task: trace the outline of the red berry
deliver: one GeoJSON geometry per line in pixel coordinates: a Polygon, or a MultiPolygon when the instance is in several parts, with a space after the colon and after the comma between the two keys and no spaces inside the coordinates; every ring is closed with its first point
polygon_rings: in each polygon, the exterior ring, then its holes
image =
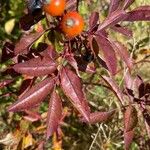
{"type": "Polygon", "coordinates": [[[45,0],[44,5],[43,3],[43,8],[45,12],[52,16],[61,16],[63,13],[65,9],[66,1],[64,0],[45,0]]]}
{"type": "Polygon", "coordinates": [[[74,11],[75,12],[69,12],[63,16],[63,18],[61,22],[61,28],[65,35],[69,38],[73,38],[81,33],[84,27],[84,21],[82,17],[79,13],[74,11]]]}

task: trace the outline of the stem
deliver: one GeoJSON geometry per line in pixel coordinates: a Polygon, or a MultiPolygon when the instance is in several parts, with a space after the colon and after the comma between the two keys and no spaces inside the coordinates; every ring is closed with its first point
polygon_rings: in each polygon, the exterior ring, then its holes
{"type": "Polygon", "coordinates": [[[108,89],[112,89],[110,87],[100,83],[95,83],[87,82],[83,82],[83,84],[91,85],[98,86],[102,86],[108,89]]]}
{"type": "Polygon", "coordinates": [[[100,124],[97,131],[97,132],[90,146],[89,150],[91,150],[92,149],[95,142],[100,131],[100,124]]]}

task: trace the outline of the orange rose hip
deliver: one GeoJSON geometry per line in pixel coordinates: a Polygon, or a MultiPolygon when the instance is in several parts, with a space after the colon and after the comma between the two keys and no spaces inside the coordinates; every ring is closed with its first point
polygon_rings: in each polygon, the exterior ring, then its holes
{"type": "Polygon", "coordinates": [[[74,12],[69,12],[63,16],[63,18],[61,22],[61,28],[65,35],[69,38],[73,38],[81,33],[84,27],[84,21],[81,15],[77,12],[73,11],[74,12]]]}
{"type": "Polygon", "coordinates": [[[61,16],[64,12],[66,4],[66,0],[44,0],[43,5],[43,10],[47,13],[52,16],[61,16]]]}

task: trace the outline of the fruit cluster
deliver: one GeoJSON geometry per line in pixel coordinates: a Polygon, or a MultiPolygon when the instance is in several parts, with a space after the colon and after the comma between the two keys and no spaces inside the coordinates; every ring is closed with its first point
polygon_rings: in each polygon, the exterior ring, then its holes
{"type": "Polygon", "coordinates": [[[66,0],[44,0],[43,5],[43,10],[48,14],[52,16],[62,16],[62,19],[60,24],[61,26],[61,28],[63,32],[66,36],[66,37],[71,38],[73,38],[78,35],[82,32],[84,26],[84,22],[82,16],[77,12],[75,11],[67,12],[65,15],[64,12],[66,4],[66,0]]]}

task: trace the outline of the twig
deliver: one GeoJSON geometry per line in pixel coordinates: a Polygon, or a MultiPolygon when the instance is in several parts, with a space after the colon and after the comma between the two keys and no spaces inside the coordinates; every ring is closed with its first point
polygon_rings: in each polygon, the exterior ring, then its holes
{"type": "Polygon", "coordinates": [[[90,82],[92,83],[88,82],[83,82],[83,84],[85,84],[97,86],[102,86],[108,89],[112,89],[108,86],[100,83],[94,83],[90,82]]]}
{"type": "Polygon", "coordinates": [[[99,133],[101,128],[100,129],[100,124],[97,131],[97,132],[90,146],[89,150],[91,150],[92,149],[95,142],[99,133]]]}

